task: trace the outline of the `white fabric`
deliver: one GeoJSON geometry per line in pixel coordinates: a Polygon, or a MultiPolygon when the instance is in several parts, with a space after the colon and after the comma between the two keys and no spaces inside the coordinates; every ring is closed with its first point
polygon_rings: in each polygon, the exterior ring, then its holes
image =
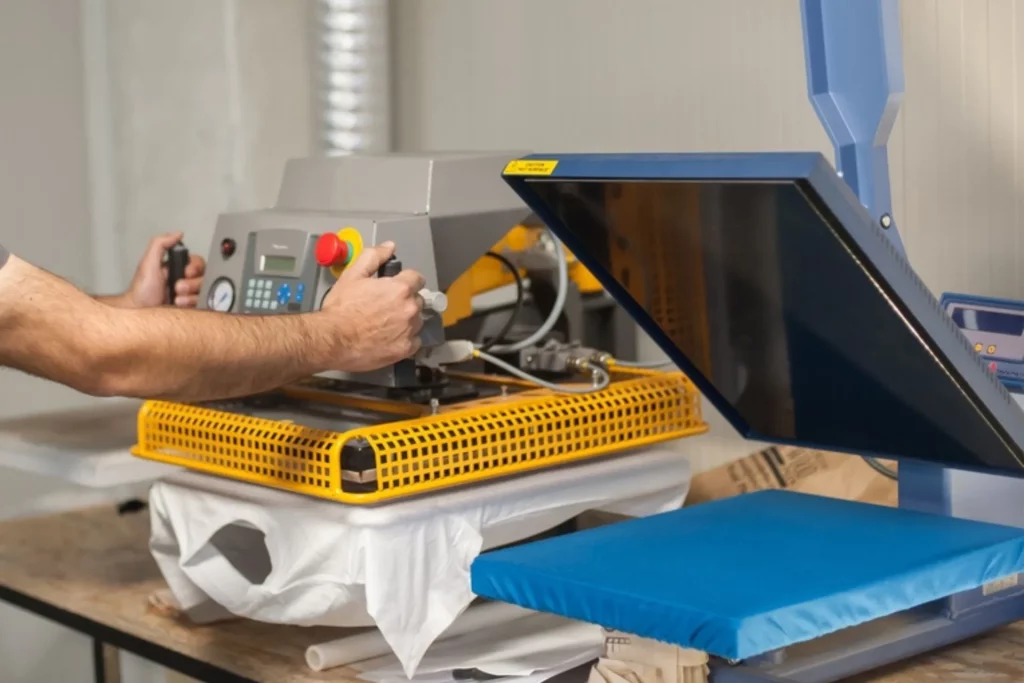
{"type": "MultiPolygon", "coordinates": [[[[534,613],[526,617],[436,643],[428,652],[417,669],[416,679],[448,674],[453,681],[455,670],[472,670],[503,678],[532,676],[548,672],[552,675],[565,669],[584,665],[600,656],[604,639],[601,627],[546,614],[534,613]]],[[[375,683],[402,683],[407,680],[402,667],[394,655],[356,664],[360,679],[375,683]]]]}
{"type": "Polygon", "coordinates": [[[681,506],[689,487],[689,465],[678,453],[666,447],[375,507],[350,506],[189,472],[177,473],[155,484],[150,497],[152,524],[151,551],[176,598],[188,614],[210,614],[210,600],[231,614],[267,622],[307,625],[357,626],[376,625],[410,675],[428,647],[472,601],[469,567],[480,551],[514,542],[554,527],[589,508],[641,517],[681,506]]]}
{"type": "MultiPolygon", "coordinates": [[[[357,634],[345,636],[329,641],[311,645],[306,650],[306,664],[314,671],[321,671],[375,659],[389,655],[391,648],[378,629],[366,629],[357,634]]],[[[487,631],[537,613],[533,611],[503,602],[488,602],[481,605],[469,607],[437,638],[428,654],[435,652],[440,642],[487,631]]],[[[425,664],[421,663],[421,673],[425,664]]]]}

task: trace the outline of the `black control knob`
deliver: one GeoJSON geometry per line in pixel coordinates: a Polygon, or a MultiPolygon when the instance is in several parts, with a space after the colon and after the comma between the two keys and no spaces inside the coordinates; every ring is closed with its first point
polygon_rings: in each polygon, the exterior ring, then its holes
{"type": "Polygon", "coordinates": [[[185,278],[185,270],[189,262],[190,256],[188,250],[180,240],[179,242],[167,250],[167,257],[166,262],[168,270],[168,303],[173,306],[176,296],[175,288],[178,281],[185,278]]]}
{"type": "Polygon", "coordinates": [[[230,258],[236,252],[237,245],[234,239],[226,238],[221,241],[220,250],[221,254],[224,259],[230,258]]]}
{"type": "Polygon", "coordinates": [[[402,262],[398,260],[394,255],[389,260],[382,265],[378,270],[378,277],[393,277],[399,274],[403,269],[402,262]]]}

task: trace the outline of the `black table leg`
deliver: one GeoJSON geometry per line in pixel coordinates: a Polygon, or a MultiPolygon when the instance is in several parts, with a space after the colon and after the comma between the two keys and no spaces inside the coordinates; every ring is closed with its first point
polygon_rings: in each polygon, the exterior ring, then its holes
{"type": "Polygon", "coordinates": [[[120,683],[119,653],[117,649],[105,643],[97,637],[92,640],[92,648],[94,679],[94,683],[120,683]]]}

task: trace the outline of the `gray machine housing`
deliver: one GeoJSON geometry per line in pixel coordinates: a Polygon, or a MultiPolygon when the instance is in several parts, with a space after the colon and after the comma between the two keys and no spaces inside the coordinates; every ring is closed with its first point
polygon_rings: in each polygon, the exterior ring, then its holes
{"type": "MultiPolygon", "coordinates": [[[[280,315],[316,311],[337,280],[329,268],[323,268],[315,261],[314,248],[319,235],[350,228],[359,232],[364,248],[391,240],[396,246],[395,255],[405,268],[422,273],[428,290],[442,292],[530,212],[501,178],[502,168],[518,153],[506,153],[394,154],[301,159],[288,162],[276,206],[267,209],[223,214],[219,217],[209,253],[206,277],[200,294],[199,307],[237,314],[280,315]],[[221,244],[231,240],[235,248],[224,251],[221,244]]],[[[353,374],[338,372],[324,373],[329,377],[388,387],[410,386],[416,381],[408,361],[376,372],[353,374]]],[[[435,346],[446,341],[440,313],[425,309],[421,340],[424,346],[435,346]]]]}

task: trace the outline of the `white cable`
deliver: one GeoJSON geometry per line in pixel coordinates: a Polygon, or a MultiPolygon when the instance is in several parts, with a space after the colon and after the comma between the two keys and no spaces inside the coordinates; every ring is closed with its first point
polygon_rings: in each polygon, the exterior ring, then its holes
{"type": "Polygon", "coordinates": [[[561,242],[551,230],[547,228],[547,233],[553,241],[558,267],[557,295],[552,309],[547,319],[534,333],[527,338],[509,345],[491,347],[490,351],[498,353],[512,353],[537,344],[542,341],[555,325],[563,312],[568,292],[568,267],[564,248],[561,242]]]}
{"type": "Polygon", "coordinates": [[[610,383],[609,373],[599,366],[595,365],[591,366],[592,371],[600,380],[593,386],[587,387],[559,385],[534,376],[486,352],[476,351],[477,357],[502,369],[519,378],[545,388],[562,393],[583,394],[591,393],[605,389],[610,383]]]}

